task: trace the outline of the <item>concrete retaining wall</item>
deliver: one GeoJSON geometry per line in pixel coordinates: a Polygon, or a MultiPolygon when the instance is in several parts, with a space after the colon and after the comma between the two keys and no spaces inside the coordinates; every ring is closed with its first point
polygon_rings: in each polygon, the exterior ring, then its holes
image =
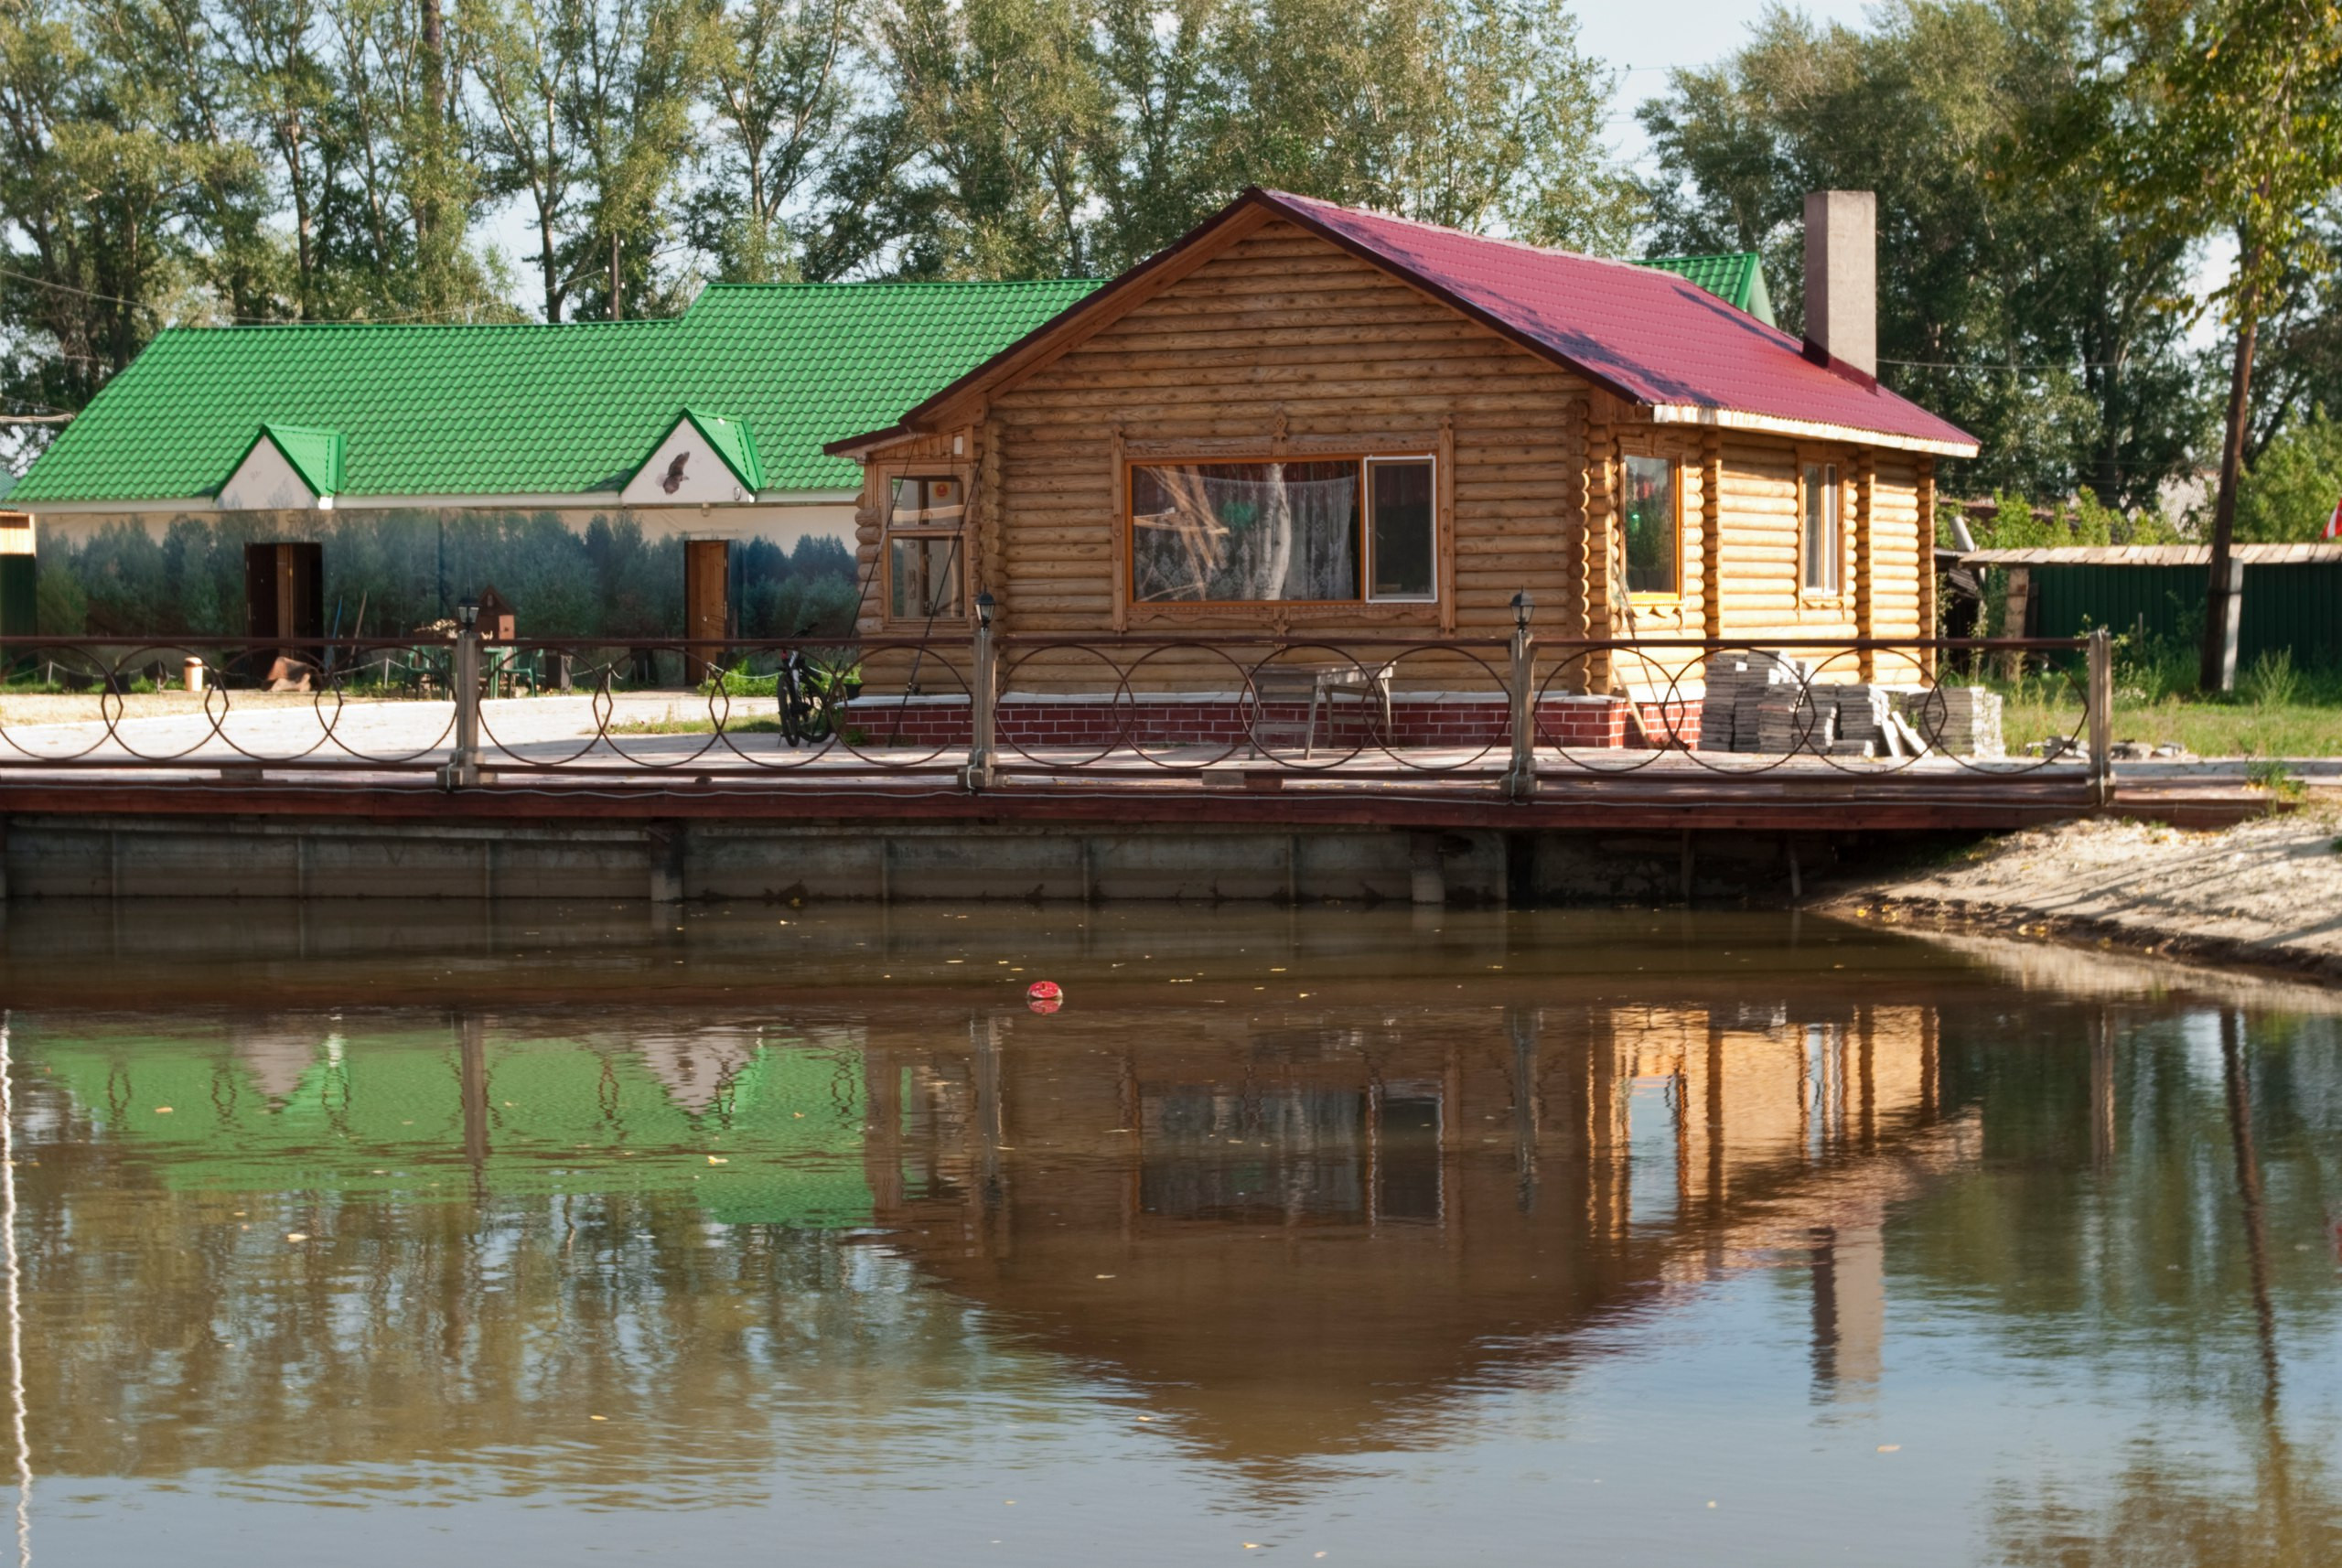
{"type": "Polygon", "coordinates": [[[1728,900],[1787,891],[1793,847],[1809,875],[1832,857],[1827,839],[1740,833],[1438,832],[1402,830],[1135,827],[1105,831],[1009,826],[672,823],[592,828],[404,825],[317,819],[125,818],[20,815],[7,819],[4,863],[8,898],[91,897],[559,899],[1202,901],[1457,903],[1728,900]]]}

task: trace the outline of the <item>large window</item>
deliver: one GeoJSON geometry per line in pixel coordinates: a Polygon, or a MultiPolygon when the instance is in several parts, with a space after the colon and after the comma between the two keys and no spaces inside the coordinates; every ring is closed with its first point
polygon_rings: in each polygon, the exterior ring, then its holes
{"type": "Polygon", "coordinates": [[[1838,467],[1835,464],[1811,463],[1804,467],[1802,549],[1802,583],[1805,593],[1822,597],[1840,593],[1842,558],[1842,499],[1838,467]]]}
{"type": "Polygon", "coordinates": [[[1428,456],[1317,458],[1274,461],[1133,465],[1130,477],[1132,598],[1138,603],[1356,602],[1363,600],[1429,600],[1435,596],[1435,515],[1433,462],[1428,456]]]}
{"type": "Polygon", "coordinates": [[[1628,587],[1632,595],[1677,596],[1681,591],[1681,540],[1676,463],[1671,459],[1644,456],[1628,456],[1625,460],[1623,505],[1628,587]]]}
{"type": "Polygon", "coordinates": [[[960,618],[963,613],[962,546],[966,501],[964,482],[956,477],[905,476],[894,483],[887,523],[888,612],[891,618],[907,621],[960,618]]]}

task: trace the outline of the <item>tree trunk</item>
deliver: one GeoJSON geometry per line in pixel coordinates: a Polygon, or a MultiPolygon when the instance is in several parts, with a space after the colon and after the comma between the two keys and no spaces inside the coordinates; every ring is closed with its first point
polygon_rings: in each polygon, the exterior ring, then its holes
{"type": "Polygon", "coordinates": [[[444,59],[444,26],[439,0],[421,0],[421,25],[424,97],[434,133],[445,122],[446,76],[444,59]]]}
{"type": "Polygon", "coordinates": [[[610,287],[610,319],[614,321],[623,319],[620,242],[615,228],[610,235],[610,257],[609,267],[610,287]]]}
{"type": "Polygon", "coordinates": [[[538,212],[541,243],[541,260],[545,295],[545,321],[549,324],[559,322],[562,289],[558,278],[550,209],[540,202],[538,212]]]}
{"type": "MultiPolygon", "coordinates": [[[[2233,676],[2225,658],[2229,625],[2238,609],[2229,591],[2236,506],[2250,403],[2251,380],[2257,333],[2258,291],[2249,282],[2241,300],[2213,528],[2206,620],[2199,668],[2199,689],[2207,693],[2230,689],[2233,676]]],[[[2249,275],[2256,259],[2249,250],[2239,261],[2249,275]]]]}

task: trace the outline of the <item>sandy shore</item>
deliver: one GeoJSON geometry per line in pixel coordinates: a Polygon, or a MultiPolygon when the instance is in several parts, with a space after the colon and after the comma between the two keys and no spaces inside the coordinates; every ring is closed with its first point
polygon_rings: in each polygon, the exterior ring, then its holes
{"type": "Polygon", "coordinates": [[[1876,879],[1830,897],[1828,912],[1854,918],[1932,924],[2121,947],[2208,963],[2246,963],[2294,971],[2342,983],[2342,809],[2322,800],[2297,811],[2215,832],[2197,832],[2129,822],[2083,821],[2014,834],[1975,846],[1945,862],[1876,879]]]}

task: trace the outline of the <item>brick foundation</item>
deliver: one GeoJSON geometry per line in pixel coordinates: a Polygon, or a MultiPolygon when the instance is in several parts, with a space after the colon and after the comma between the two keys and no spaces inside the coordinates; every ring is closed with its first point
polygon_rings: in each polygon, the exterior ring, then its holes
{"type": "MultiPolygon", "coordinates": [[[[1307,717],[1305,703],[1250,704],[1239,699],[1176,700],[1144,697],[1125,701],[1014,697],[1001,703],[994,725],[1002,746],[1103,749],[1119,745],[1249,746],[1257,725],[1273,749],[1296,749],[1307,717]]],[[[1392,701],[1391,746],[1397,748],[1501,747],[1509,746],[1509,709],[1501,699],[1401,699],[1392,701]]],[[[971,736],[966,698],[865,696],[851,704],[844,722],[865,746],[965,746],[971,736]]],[[[1627,703],[1617,699],[1558,696],[1542,700],[1537,710],[1538,744],[1544,746],[1646,749],[1628,719],[1627,703]]],[[[1321,754],[1382,743],[1380,712],[1347,699],[1319,713],[1315,746],[1321,754]]],[[[1700,703],[1679,701],[1639,704],[1649,736],[1698,746],[1700,703]]]]}

